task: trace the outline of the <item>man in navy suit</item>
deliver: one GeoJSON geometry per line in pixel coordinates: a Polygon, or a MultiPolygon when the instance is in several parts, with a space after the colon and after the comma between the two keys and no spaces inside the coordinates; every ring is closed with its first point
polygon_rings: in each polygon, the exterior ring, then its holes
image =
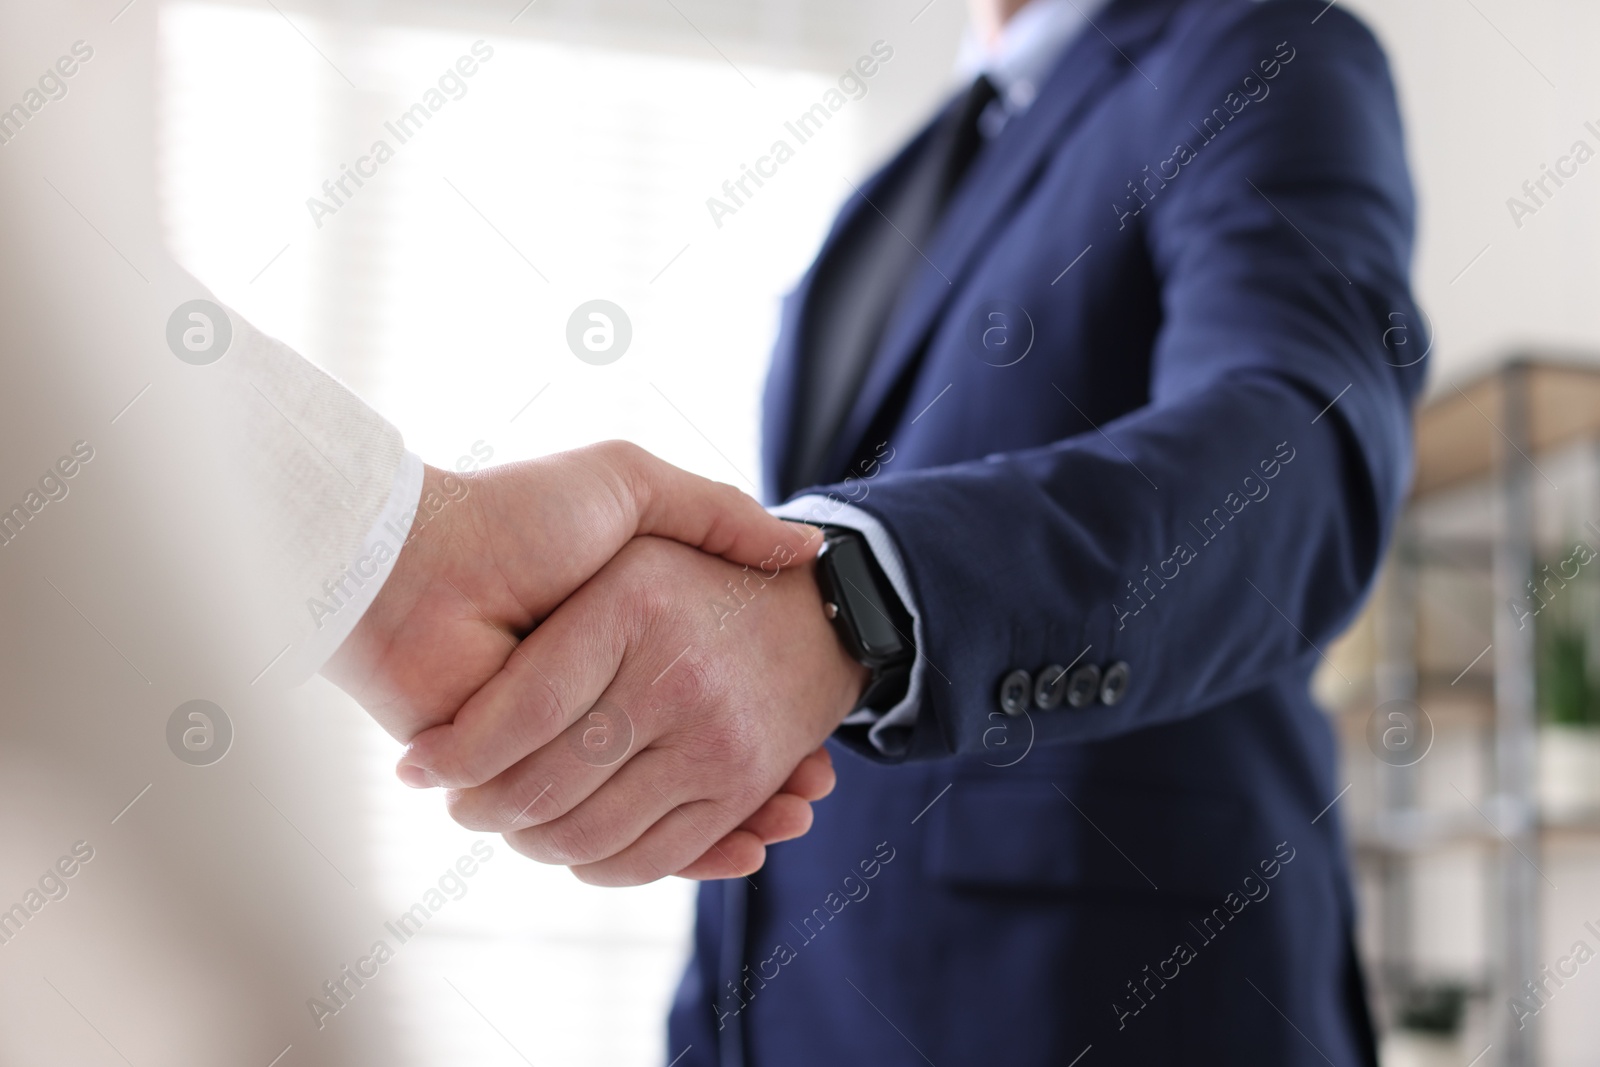
{"type": "MultiPolygon", "coordinates": [[[[455,786],[454,814],[592,882],[634,883],[675,871],[706,877],[751,874],[762,843],[795,832],[754,811],[817,743],[831,735],[839,776],[810,833],[749,877],[710,883],[700,893],[694,955],[672,1011],[670,1053],[681,1067],[785,1067],[818,1064],[1373,1064],[1376,1056],[1352,935],[1354,904],[1336,804],[1335,739],[1308,683],[1324,649],[1354,615],[1380,561],[1409,473],[1410,409],[1424,372],[1394,333],[1420,328],[1408,284],[1414,213],[1398,110],[1382,50],[1356,18],[1321,0],[983,0],[972,84],[848,203],[786,311],[766,397],[765,474],[788,515],[824,525],[827,548],[775,546],[771,566],[745,569],[648,537],[634,542],[525,641],[454,722],[417,741],[406,773],[419,782],[455,786]]],[[[790,783],[791,807],[816,796],[816,781],[790,783]]]]}
{"type": "Polygon", "coordinates": [[[1423,378],[1384,331],[1419,321],[1407,286],[1414,212],[1393,88],[1380,47],[1354,17],[1310,0],[1039,0],[979,5],[998,27],[976,82],[850,201],[787,309],[766,395],[765,477],[783,498],[804,491],[783,513],[861,530],[914,623],[917,658],[903,699],[856,711],[838,737],[865,760],[840,757],[839,784],[808,837],[773,852],[760,875],[702,888],[693,962],[673,1008],[670,1050],[692,1065],[909,1064],[1372,1064],[1375,1053],[1353,941],[1353,896],[1339,828],[1333,733],[1307,693],[1310,675],[1367,590],[1408,479],[1410,406],[1423,378]]]}

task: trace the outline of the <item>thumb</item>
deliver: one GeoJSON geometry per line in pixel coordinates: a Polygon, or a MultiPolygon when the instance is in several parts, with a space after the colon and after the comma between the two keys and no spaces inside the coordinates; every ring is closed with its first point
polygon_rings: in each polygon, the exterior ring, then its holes
{"type": "Polygon", "coordinates": [[[822,535],[818,527],[780,519],[768,513],[756,500],[731,485],[715,482],[676,467],[644,452],[630,478],[638,505],[638,535],[651,535],[676,540],[739,564],[764,567],[782,567],[811,560],[822,544],[822,535]]]}

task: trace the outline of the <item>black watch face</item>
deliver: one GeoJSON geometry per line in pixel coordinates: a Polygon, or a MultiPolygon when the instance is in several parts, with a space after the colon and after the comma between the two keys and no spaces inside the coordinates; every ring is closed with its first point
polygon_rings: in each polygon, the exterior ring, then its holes
{"type": "Polygon", "coordinates": [[[874,578],[861,540],[856,537],[844,537],[829,543],[827,557],[833,573],[836,594],[842,602],[839,606],[847,616],[866,655],[876,660],[890,660],[904,650],[906,643],[894,626],[884,608],[883,596],[874,578]]]}

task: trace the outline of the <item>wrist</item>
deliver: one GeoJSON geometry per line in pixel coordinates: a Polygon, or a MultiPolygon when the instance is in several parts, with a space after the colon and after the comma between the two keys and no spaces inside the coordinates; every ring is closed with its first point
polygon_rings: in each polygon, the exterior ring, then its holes
{"type": "Polygon", "coordinates": [[[854,658],[830,621],[817,578],[818,562],[814,559],[791,566],[795,581],[807,590],[800,609],[809,618],[808,627],[819,627],[827,631],[822,643],[828,650],[828,688],[824,691],[833,694],[827,705],[831,716],[828,723],[830,732],[857,707],[872,678],[873,670],[854,658]]]}
{"type": "Polygon", "coordinates": [[[825,614],[847,655],[865,670],[867,680],[857,697],[855,707],[883,711],[899,703],[907,692],[916,655],[913,622],[893,584],[888,579],[863,534],[850,527],[823,527],[825,539],[817,558],[815,575],[825,614]]]}
{"type": "Polygon", "coordinates": [[[338,685],[369,672],[371,665],[381,658],[395,634],[439,573],[448,553],[445,546],[455,541],[471,489],[469,482],[460,475],[424,464],[421,489],[404,539],[396,551],[394,566],[376,597],[322,672],[338,685]]]}

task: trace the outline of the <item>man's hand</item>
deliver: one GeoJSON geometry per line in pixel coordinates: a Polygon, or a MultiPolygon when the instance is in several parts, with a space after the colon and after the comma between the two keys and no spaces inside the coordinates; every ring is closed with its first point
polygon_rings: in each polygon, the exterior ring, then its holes
{"type": "MultiPolygon", "coordinates": [[[[680,471],[631,444],[612,442],[464,476],[427,468],[422,499],[410,536],[380,594],[323,673],[362,704],[391,735],[406,742],[425,729],[449,722],[469,699],[504,668],[520,640],[636,536],[655,534],[758,568],[780,554],[792,562],[811,558],[820,541],[807,529],[777,520],[739,490],[680,471]]],[[[795,770],[786,790],[752,818],[751,833],[768,843],[803,833],[810,823],[809,801],[822,798],[833,785],[832,765],[823,751],[795,770]]],[[[722,870],[715,862],[687,873],[722,870]]]]}
{"type": "Polygon", "coordinates": [[[427,467],[422,500],[409,539],[378,597],[322,673],[358,700],[397,740],[408,741],[423,729],[450,721],[469,697],[502,667],[520,640],[636,536],[654,534],[756,567],[780,552],[799,561],[810,558],[819,545],[811,530],[770,517],[752,498],[732,487],[687,473],[626,442],[606,443],[462,476],[427,467]]]}
{"type": "Polygon", "coordinates": [[[535,631],[450,723],[420,734],[401,763],[400,774],[409,784],[449,786],[452,815],[466,827],[504,833],[512,847],[537,860],[571,866],[582,881],[607,885],[641,884],[681,870],[704,853],[689,871],[701,877],[746,873],[761,866],[765,843],[746,821],[788,778],[812,772],[801,760],[819,747],[855,705],[867,679],[867,670],[849,658],[826,619],[808,557],[779,574],[783,553],[764,570],[746,569],[683,545],[648,536],[633,542],[535,631]],[[595,729],[606,733],[596,758],[595,729]]]}

